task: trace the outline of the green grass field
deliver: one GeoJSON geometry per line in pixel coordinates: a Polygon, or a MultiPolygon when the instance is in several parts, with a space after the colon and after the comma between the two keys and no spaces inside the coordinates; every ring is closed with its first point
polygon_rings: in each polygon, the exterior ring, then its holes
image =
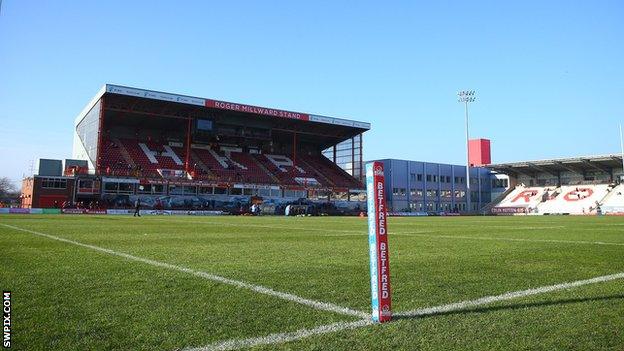
{"type": "MultiPolygon", "coordinates": [[[[400,318],[384,325],[357,325],[357,311],[370,313],[370,294],[366,221],[360,218],[205,217],[150,217],[43,215],[1,215],[0,220],[0,288],[12,291],[13,350],[173,350],[191,348],[238,348],[252,344],[260,350],[624,350],[624,278],[418,317],[400,318]],[[295,298],[342,307],[356,316],[304,303],[295,298]]],[[[397,313],[624,272],[624,217],[567,217],[537,216],[533,217],[463,217],[391,218],[388,224],[394,313],[397,313]]]]}

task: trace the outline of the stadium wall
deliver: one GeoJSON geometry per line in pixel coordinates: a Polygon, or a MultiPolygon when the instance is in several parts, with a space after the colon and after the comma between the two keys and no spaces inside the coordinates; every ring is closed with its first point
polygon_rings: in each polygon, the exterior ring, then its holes
{"type": "Polygon", "coordinates": [[[492,201],[493,176],[491,171],[486,168],[471,168],[471,195],[472,205],[469,211],[466,202],[466,166],[392,159],[378,160],[383,163],[386,171],[386,200],[390,211],[399,212],[460,212],[477,211],[492,201]]]}

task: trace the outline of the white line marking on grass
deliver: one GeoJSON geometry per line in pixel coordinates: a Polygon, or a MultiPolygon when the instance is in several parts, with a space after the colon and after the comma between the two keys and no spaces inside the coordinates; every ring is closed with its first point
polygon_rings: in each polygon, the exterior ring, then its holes
{"type": "Polygon", "coordinates": [[[398,317],[417,317],[433,315],[462,310],[473,307],[509,300],[557,291],[587,285],[611,281],[619,279],[624,279],[624,273],[617,273],[611,275],[601,276],[589,279],[563,283],[519,291],[505,293],[500,295],[492,296],[488,296],[473,300],[469,300],[460,302],[428,308],[419,309],[395,314],[398,317]]]}
{"type": "MultiPolygon", "coordinates": [[[[435,238],[449,238],[477,240],[498,240],[507,241],[530,242],[560,243],[573,244],[597,245],[618,246],[624,246],[624,243],[619,243],[596,241],[578,241],[568,240],[546,239],[534,239],[512,238],[490,237],[457,236],[447,235],[427,235],[418,233],[434,233],[440,231],[432,230],[424,230],[416,232],[403,232],[391,231],[389,235],[392,236],[396,235],[401,236],[419,236],[435,238]]],[[[157,220],[180,223],[195,223],[199,224],[219,226],[219,225],[235,227],[252,227],[287,230],[330,232],[337,233],[354,233],[340,235],[334,234],[322,235],[327,237],[367,235],[365,230],[348,230],[328,229],[314,228],[292,227],[265,225],[214,222],[202,221],[174,221],[166,219],[162,219],[158,218],[157,220]]],[[[563,226],[551,226],[549,227],[535,227],[513,228],[516,229],[540,229],[563,228],[563,226]]],[[[501,227],[508,229],[508,227],[501,227]]]]}
{"type": "Polygon", "coordinates": [[[469,236],[449,235],[436,235],[422,234],[415,232],[402,232],[396,233],[397,232],[388,234],[391,236],[395,235],[402,236],[416,236],[436,238],[457,239],[480,240],[507,241],[530,242],[560,243],[571,244],[596,245],[624,246],[624,243],[620,243],[596,241],[580,241],[568,240],[546,239],[534,239],[514,238],[492,237],[469,236]]]}
{"type": "Polygon", "coordinates": [[[305,298],[292,294],[278,291],[262,286],[231,279],[205,272],[167,263],[139,257],[124,253],[60,237],[6,224],[0,222],[0,225],[16,230],[79,246],[101,252],[158,267],[165,268],[189,274],[216,282],[225,284],[271,296],[277,297],[284,300],[293,302],[320,310],[332,312],[344,315],[366,318],[369,314],[364,312],[355,310],[330,303],[317,301],[305,298]]]}
{"type": "MultiPolygon", "coordinates": [[[[562,225],[554,226],[513,226],[491,225],[485,225],[481,228],[495,229],[516,230],[530,230],[553,229],[559,229],[566,228],[566,226],[560,226],[562,225]]],[[[471,223],[461,224],[453,224],[427,223],[421,225],[424,226],[439,227],[441,224],[445,227],[452,227],[465,228],[475,226],[471,223]]],[[[404,227],[409,226],[414,226],[414,223],[391,223],[392,226],[404,227]]]]}
{"type": "MultiPolygon", "coordinates": [[[[473,300],[468,300],[455,303],[420,309],[404,312],[394,313],[395,316],[401,318],[418,318],[428,316],[433,316],[446,313],[464,310],[470,308],[490,304],[496,302],[504,301],[573,288],[586,285],[611,281],[619,279],[624,279],[624,272],[589,279],[563,283],[520,291],[510,292],[494,296],[488,296],[473,300]]],[[[308,337],[364,327],[376,324],[368,318],[354,322],[342,322],[320,326],[315,328],[307,329],[303,329],[289,333],[280,333],[272,334],[262,337],[242,339],[233,339],[220,342],[197,348],[185,348],[184,351],[209,351],[216,350],[220,351],[233,350],[263,345],[270,345],[294,341],[308,337]]]]}
{"type": "Polygon", "coordinates": [[[207,225],[216,226],[221,226],[219,225],[234,227],[248,227],[257,228],[278,229],[285,230],[314,231],[327,232],[350,233],[359,233],[366,234],[366,229],[358,230],[347,230],[331,229],[327,229],[304,227],[277,226],[271,225],[252,224],[236,223],[215,222],[203,221],[176,221],[158,218],[157,220],[164,221],[171,223],[191,223],[207,225]]]}
{"type": "MultiPolygon", "coordinates": [[[[340,233],[334,234],[328,234],[320,235],[318,236],[327,237],[331,237],[352,236],[368,236],[368,234],[364,232],[362,232],[355,234],[356,233],[349,234],[345,233],[341,234],[340,233]]],[[[421,231],[411,232],[408,233],[412,233],[417,234],[424,233],[436,233],[440,231],[430,230],[422,230],[421,231]]],[[[404,233],[399,232],[395,233],[393,232],[389,234],[390,236],[395,235],[400,235],[404,233]]],[[[429,236],[435,237],[435,235],[431,235],[429,236]]],[[[408,235],[411,236],[417,236],[415,235],[408,235]]]]}
{"type": "Polygon", "coordinates": [[[184,351],[219,351],[234,350],[264,345],[269,345],[293,341],[313,336],[336,332],[363,327],[374,324],[369,319],[352,322],[340,322],[321,326],[309,329],[301,329],[294,332],[286,333],[276,333],[261,337],[242,339],[232,339],[196,348],[185,348],[184,351]]]}

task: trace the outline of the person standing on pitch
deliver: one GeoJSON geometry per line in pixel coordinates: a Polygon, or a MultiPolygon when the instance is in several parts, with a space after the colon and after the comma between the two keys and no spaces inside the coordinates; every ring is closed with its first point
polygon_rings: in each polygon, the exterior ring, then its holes
{"type": "Polygon", "coordinates": [[[140,204],[141,206],[140,200],[138,197],[137,200],[135,202],[135,210],[133,216],[134,217],[138,216],[139,218],[140,216],[140,204]]]}

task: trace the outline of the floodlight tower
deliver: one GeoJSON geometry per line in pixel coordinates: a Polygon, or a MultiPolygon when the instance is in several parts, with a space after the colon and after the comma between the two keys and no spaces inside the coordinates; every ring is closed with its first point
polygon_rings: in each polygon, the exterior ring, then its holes
{"type": "Polygon", "coordinates": [[[466,143],[466,153],[467,157],[466,170],[466,195],[467,209],[470,213],[471,209],[471,200],[470,177],[470,169],[469,146],[469,129],[468,108],[468,104],[474,102],[476,98],[474,89],[468,91],[461,91],[457,94],[459,95],[458,102],[464,103],[465,107],[465,121],[466,143]]]}

